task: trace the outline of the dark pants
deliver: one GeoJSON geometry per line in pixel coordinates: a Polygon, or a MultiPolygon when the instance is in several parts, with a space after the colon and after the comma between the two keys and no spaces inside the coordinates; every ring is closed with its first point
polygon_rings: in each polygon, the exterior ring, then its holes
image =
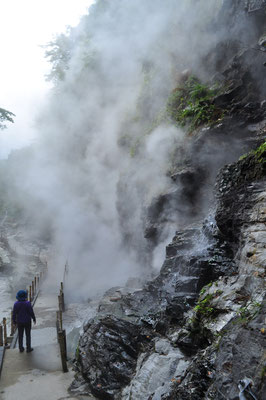
{"type": "Polygon", "coordinates": [[[26,341],[26,345],[27,349],[30,349],[31,347],[31,322],[27,323],[18,323],[18,333],[19,349],[22,350],[23,348],[23,339],[24,331],[25,329],[26,341]]]}

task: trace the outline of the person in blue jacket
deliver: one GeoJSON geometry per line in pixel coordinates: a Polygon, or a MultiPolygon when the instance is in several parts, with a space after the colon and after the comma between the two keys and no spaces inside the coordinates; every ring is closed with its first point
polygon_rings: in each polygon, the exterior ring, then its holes
{"type": "Polygon", "coordinates": [[[24,351],[23,343],[23,339],[24,331],[25,329],[26,341],[26,350],[28,353],[34,350],[31,346],[31,319],[36,325],[36,320],[34,312],[30,301],[27,301],[27,292],[24,290],[19,290],[16,296],[17,300],[14,304],[13,311],[13,323],[17,326],[18,330],[19,351],[22,352],[24,351]]]}

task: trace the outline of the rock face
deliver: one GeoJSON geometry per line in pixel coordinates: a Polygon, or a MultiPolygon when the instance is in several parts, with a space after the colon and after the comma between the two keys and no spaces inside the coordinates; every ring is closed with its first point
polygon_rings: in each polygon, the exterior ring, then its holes
{"type": "Polygon", "coordinates": [[[220,202],[216,214],[216,218],[217,224],[221,232],[232,241],[236,242],[240,239],[239,235],[241,228],[245,222],[248,223],[249,217],[248,217],[250,209],[253,207],[254,201],[254,192],[259,191],[259,186],[256,191],[256,181],[263,179],[266,172],[266,167],[263,161],[266,153],[265,152],[258,156],[250,155],[245,158],[239,163],[230,165],[221,171],[218,177],[218,181],[217,186],[219,187],[218,198],[220,198],[220,202]],[[245,209],[239,208],[239,202],[245,203],[245,209]]]}
{"type": "Polygon", "coordinates": [[[86,390],[103,399],[168,399],[236,399],[239,392],[238,383],[246,377],[253,380],[253,391],[260,400],[265,390],[265,314],[266,220],[266,197],[265,154],[261,153],[259,160],[255,153],[234,164],[227,166],[220,172],[217,183],[218,205],[216,215],[218,230],[214,220],[205,221],[201,227],[191,227],[177,233],[166,249],[166,259],[158,277],[147,283],[143,289],[114,298],[112,293],[101,306],[99,316],[84,327],[84,333],[80,340],[78,363],[79,373],[86,382],[86,390]],[[229,243],[224,237],[231,238],[229,243]]]}
{"type": "Polygon", "coordinates": [[[144,353],[139,357],[135,375],[130,384],[122,392],[122,399],[126,399],[133,398],[137,400],[148,399],[150,394],[154,392],[153,399],[160,399],[162,395],[169,391],[171,380],[173,376],[177,377],[182,376],[189,363],[185,358],[184,354],[177,348],[172,346],[167,339],[161,339],[159,338],[154,340],[154,351],[149,356],[144,353]]]}
{"type": "MultiPolygon", "coordinates": [[[[239,51],[239,44],[222,45],[225,60],[213,59],[213,64],[221,66],[217,78],[224,82],[224,89],[213,101],[224,110],[224,119],[212,126],[198,129],[195,135],[184,144],[182,162],[178,159],[171,177],[173,184],[172,190],[153,199],[146,213],[144,235],[151,247],[157,244],[165,225],[175,222],[179,216],[179,228],[172,240],[166,247],[166,257],[159,274],[137,290],[132,288],[116,288],[105,295],[100,305],[97,317],[88,322],[80,339],[76,360],[77,374],[71,388],[72,393],[91,394],[100,399],[129,400],[182,400],[219,399],[237,400],[242,389],[242,400],[251,398],[243,386],[247,382],[253,382],[248,387],[258,400],[262,400],[265,392],[265,348],[266,328],[265,313],[266,221],[266,161],[265,144],[237,161],[239,156],[264,142],[266,133],[265,80],[264,53],[246,49],[239,51]]],[[[237,11],[241,6],[241,18],[246,18],[242,1],[225,1],[223,11],[225,20],[228,16],[228,6],[232,15],[229,21],[231,25],[237,11]]],[[[256,2],[249,2],[246,7],[253,6],[256,2]]],[[[259,13],[258,27],[262,24],[259,13]]]]}
{"type": "Polygon", "coordinates": [[[108,399],[112,399],[117,392],[119,392],[120,388],[130,383],[132,372],[136,367],[138,355],[142,345],[147,339],[142,335],[138,326],[127,321],[110,316],[106,316],[97,322],[87,324],[84,328],[84,334],[79,344],[79,361],[82,367],[81,372],[89,380],[92,393],[99,398],[108,399]]]}
{"type": "Polygon", "coordinates": [[[266,202],[265,155],[261,165],[257,165],[255,155],[223,169],[218,180],[219,202],[217,210],[217,219],[224,215],[223,228],[228,230],[233,242],[237,242],[235,249],[235,257],[238,273],[231,276],[222,277],[208,288],[201,296],[195,318],[194,327],[190,325],[188,331],[190,337],[194,335],[193,330],[197,326],[199,332],[203,333],[210,341],[204,350],[199,352],[187,370],[182,382],[162,399],[237,399],[239,392],[238,383],[246,377],[253,380],[252,390],[258,399],[262,399],[265,392],[265,310],[266,304],[265,300],[266,234],[265,216],[266,202]],[[241,174],[236,178],[237,171],[244,169],[247,164],[253,166],[248,171],[248,175],[254,178],[244,180],[241,174]],[[209,313],[204,306],[204,299],[208,299],[209,313]],[[231,195],[230,207],[227,198],[229,191],[231,195]],[[226,184],[222,177],[227,176],[226,184]]]}
{"type": "MultiPolygon", "coordinates": [[[[265,55],[263,51],[257,51],[254,55],[254,49],[241,49],[214,78],[214,82],[221,81],[224,89],[213,99],[213,104],[217,106],[223,110],[224,116],[220,122],[208,127],[203,127],[197,131],[194,138],[183,144],[183,148],[179,153],[173,167],[174,171],[171,176],[172,182],[172,187],[170,191],[162,194],[153,200],[148,208],[145,218],[145,236],[152,245],[156,245],[160,239],[165,225],[177,222],[182,226],[202,220],[213,203],[213,187],[219,169],[225,165],[233,162],[243,154],[263,142],[265,135],[266,108],[265,104],[266,84],[264,61],[265,55]],[[179,162],[183,159],[183,164],[179,162]]],[[[243,179],[252,179],[246,171],[251,167],[248,163],[253,161],[249,158],[238,172],[238,176],[243,173],[243,179]]],[[[255,175],[259,172],[254,170],[255,175]]]]}

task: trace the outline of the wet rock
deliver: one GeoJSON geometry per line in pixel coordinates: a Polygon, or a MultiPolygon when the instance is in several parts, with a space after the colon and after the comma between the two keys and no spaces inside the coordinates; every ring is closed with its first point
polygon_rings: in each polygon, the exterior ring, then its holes
{"type": "Polygon", "coordinates": [[[258,45],[263,48],[266,49],[266,34],[265,34],[261,36],[258,42],[258,45]]]}
{"type": "MultiPolygon", "coordinates": [[[[219,176],[227,175],[228,181],[218,180],[217,190],[221,189],[217,213],[220,213],[228,193],[232,193],[230,207],[235,211],[230,214],[234,223],[230,225],[231,238],[235,239],[234,253],[238,255],[235,259],[236,268],[233,274],[228,273],[220,276],[219,280],[204,287],[196,307],[190,315],[186,325],[172,336],[173,343],[183,350],[187,357],[191,357],[191,362],[183,378],[168,388],[161,398],[166,400],[179,399],[226,399],[233,400],[238,398],[239,393],[238,382],[248,376],[254,383],[252,390],[258,399],[262,399],[265,388],[264,372],[265,368],[264,352],[265,344],[265,284],[266,252],[265,248],[266,232],[265,224],[266,196],[264,173],[264,168],[246,160],[251,169],[243,168],[242,161],[237,162],[232,168],[225,167],[219,176]]],[[[205,231],[210,238],[219,235],[214,224],[207,224],[205,231]]],[[[228,210],[223,208],[223,217],[226,222],[228,210]]]]}
{"type": "Polygon", "coordinates": [[[220,172],[217,183],[218,201],[216,220],[210,217],[203,222],[178,231],[166,250],[166,259],[158,276],[148,282],[141,288],[130,292],[129,289],[114,288],[108,292],[101,303],[98,317],[88,324],[80,341],[78,365],[80,372],[75,383],[82,377],[90,391],[99,399],[127,399],[133,393],[136,399],[168,400],[177,399],[222,399],[224,395],[230,400],[235,399],[238,394],[238,379],[243,379],[240,368],[243,357],[245,365],[251,364],[254,356],[254,368],[250,369],[251,378],[255,383],[256,393],[261,393],[263,383],[258,379],[261,366],[262,343],[264,326],[260,314],[255,314],[257,303],[262,303],[265,277],[265,245],[266,199],[264,162],[256,163],[253,154],[234,164],[227,166],[220,172]],[[249,355],[245,354],[249,341],[253,343],[249,355]],[[237,321],[243,317],[246,323],[237,321]]]}
{"type": "Polygon", "coordinates": [[[187,223],[193,219],[200,211],[197,204],[204,181],[206,179],[205,172],[199,165],[192,166],[184,165],[181,167],[178,165],[173,167],[175,170],[170,177],[172,181],[171,189],[166,193],[164,193],[153,199],[146,211],[145,216],[144,237],[150,240],[157,245],[165,226],[170,223],[171,225],[177,217],[182,225],[182,221],[187,223]]]}
{"type": "Polygon", "coordinates": [[[264,378],[266,336],[260,331],[264,325],[264,318],[266,310],[266,303],[265,300],[260,304],[258,304],[250,321],[245,321],[240,315],[226,326],[224,335],[221,339],[214,367],[217,372],[213,378],[213,382],[207,393],[212,393],[212,398],[223,399],[221,398],[233,399],[238,398],[239,391],[238,382],[246,377],[251,377],[254,382],[252,390],[258,399],[262,399],[266,389],[265,376],[264,378]]]}
{"type": "MultiPolygon", "coordinates": [[[[126,397],[127,390],[134,391],[134,398],[142,398],[145,389],[145,396],[152,395],[154,400],[165,393],[166,386],[162,387],[164,381],[168,381],[171,387],[171,379],[175,379],[178,370],[181,376],[189,364],[178,348],[174,348],[167,338],[170,329],[180,328],[184,322],[184,315],[195,303],[199,292],[203,285],[210,282],[216,274],[221,275],[223,273],[221,266],[228,261],[223,240],[217,245],[217,230],[214,220],[205,221],[203,228],[199,226],[190,227],[183,231],[176,232],[171,245],[172,253],[167,250],[167,257],[159,275],[154,279],[146,283],[143,288],[131,292],[128,288],[113,288],[106,293],[100,304],[99,311],[100,317],[90,321],[85,327],[79,345],[79,356],[77,362],[82,377],[87,383],[92,393],[98,398],[115,399],[124,387],[129,387],[123,392],[126,397]],[[155,355],[150,346],[153,336],[162,339],[155,339],[155,355]],[[140,391],[140,384],[143,380],[148,381],[140,391]],[[146,349],[143,361],[140,355],[146,349]],[[112,312],[113,316],[107,315],[112,312]]],[[[178,344],[189,355],[206,345],[206,338],[198,333],[189,342],[184,336],[173,343],[178,344]]]]}
{"type": "Polygon", "coordinates": [[[84,328],[84,333],[79,342],[78,359],[79,366],[82,377],[87,382],[92,394],[98,398],[107,399],[114,399],[116,394],[125,386],[130,382],[136,367],[138,354],[143,345],[149,341],[141,331],[140,327],[125,320],[121,320],[112,316],[107,316],[99,320],[91,320],[84,328]]]}
{"type": "Polygon", "coordinates": [[[230,102],[236,98],[236,96],[240,95],[243,90],[243,82],[240,78],[235,80],[231,80],[229,88],[224,91],[224,93],[217,95],[214,99],[214,103],[216,106],[226,108],[230,102]]]}
{"type": "Polygon", "coordinates": [[[266,100],[263,100],[260,105],[262,107],[260,108],[266,109],[266,100]]]}
{"type": "Polygon", "coordinates": [[[230,268],[226,272],[222,266],[228,262],[230,255],[223,239],[218,243],[219,234],[214,220],[204,222],[203,228],[194,226],[177,232],[173,239],[172,246],[175,251],[175,255],[167,253],[167,257],[159,275],[154,279],[146,283],[143,288],[129,293],[128,289],[114,288],[108,291],[100,305],[99,311],[102,316],[91,321],[84,329],[84,333],[80,339],[78,365],[82,376],[88,384],[91,391],[97,398],[112,399],[119,398],[119,393],[123,390],[123,398],[127,398],[128,393],[134,393],[134,398],[139,399],[146,395],[155,400],[166,393],[172,385],[171,379],[180,379],[188,365],[185,355],[190,356],[209,344],[208,334],[200,327],[184,334],[180,333],[177,340],[169,341],[168,336],[171,329],[179,329],[184,323],[184,315],[195,303],[199,292],[203,285],[210,282],[216,275],[231,274],[230,268]],[[154,337],[154,352],[151,345],[154,337]],[[116,295],[116,301],[110,300],[116,295]],[[179,350],[172,345],[179,345],[179,350]],[[112,312],[113,316],[105,315],[112,312]],[[184,355],[180,350],[184,349],[184,355]]]}
{"type": "Polygon", "coordinates": [[[179,378],[183,374],[189,364],[180,350],[172,347],[168,341],[158,339],[155,343],[155,351],[150,355],[145,357],[145,353],[139,360],[135,376],[131,383],[131,385],[123,390],[121,399],[126,400],[131,397],[135,400],[141,400],[150,398],[152,400],[156,400],[161,398],[160,396],[164,393],[167,387],[167,383],[169,384],[174,380],[179,378]]]}
{"type": "Polygon", "coordinates": [[[217,181],[217,196],[219,201],[216,213],[216,218],[217,224],[221,232],[235,242],[237,242],[239,237],[239,233],[244,224],[248,223],[249,219],[248,213],[254,204],[254,196],[251,194],[262,191],[265,186],[265,180],[262,179],[266,176],[266,170],[265,155],[261,155],[261,160],[257,159],[256,155],[251,154],[237,163],[229,165],[220,172],[217,181]],[[243,205],[239,208],[239,204],[243,205]]]}
{"type": "Polygon", "coordinates": [[[169,219],[171,216],[180,212],[182,207],[179,201],[180,197],[180,193],[178,189],[174,188],[167,193],[162,194],[153,200],[147,210],[144,235],[145,238],[152,239],[155,245],[157,243],[160,237],[160,234],[163,228],[164,224],[169,223],[169,219]]]}
{"type": "Polygon", "coordinates": [[[162,400],[201,400],[205,398],[205,394],[210,384],[210,379],[213,369],[213,365],[211,361],[210,362],[210,357],[206,357],[206,352],[199,355],[189,367],[186,372],[186,374],[176,381],[168,392],[161,397],[162,400]]]}

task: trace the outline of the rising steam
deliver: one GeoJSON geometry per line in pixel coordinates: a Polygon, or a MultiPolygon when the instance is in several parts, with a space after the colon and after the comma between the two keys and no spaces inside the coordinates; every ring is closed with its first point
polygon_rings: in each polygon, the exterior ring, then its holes
{"type": "MultiPolygon", "coordinates": [[[[36,127],[39,133],[37,142],[30,151],[26,164],[16,166],[16,182],[23,205],[39,230],[48,231],[52,239],[54,252],[50,263],[54,282],[62,278],[64,264],[67,258],[69,265],[69,281],[74,292],[85,298],[113,285],[123,284],[129,276],[145,276],[153,266],[159,267],[161,259],[155,248],[155,259],[148,252],[143,233],[143,210],[150,202],[153,197],[171,188],[171,180],[166,176],[174,147],[183,141],[184,133],[172,125],[157,121],[166,103],[167,96],[177,85],[183,70],[188,68],[198,76],[204,76],[205,72],[201,62],[202,58],[219,40],[219,36],[210,35],[209,26],[214,20],[223,1],[125,0],[98,0],[90,9],[88,15],[83,17],[78,27],[71,31],[65,41],[64,58],[57,59],[52,77],[56,83],[45,108],[40,114],[36,127]]],[[[178,214],[174,222],[178,227],[178,214]]]]}

